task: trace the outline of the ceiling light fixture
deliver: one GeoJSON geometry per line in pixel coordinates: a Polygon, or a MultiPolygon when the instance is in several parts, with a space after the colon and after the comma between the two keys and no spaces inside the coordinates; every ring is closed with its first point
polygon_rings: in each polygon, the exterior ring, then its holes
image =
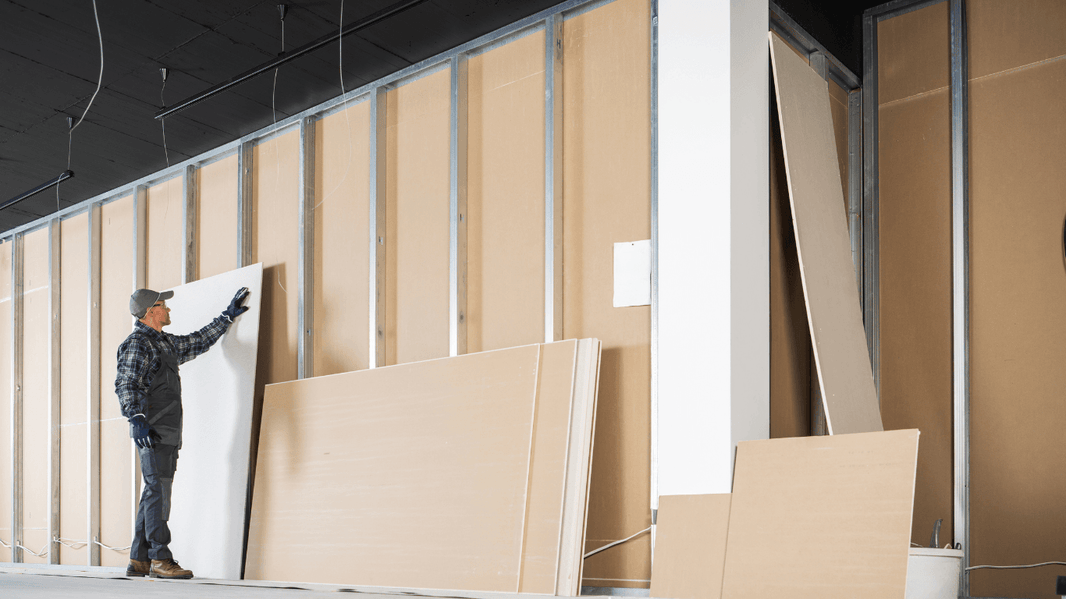
{"type": "Polygon", "coordinates": [[[348,25],[342,28],[339,34],[329,34],[248,71],[237,76],[224,83],[214,86],[200,93],[183,100],[171,107],[162,109],[155,114],[154,119],[161,119],[170,116],[225,90],[264,73],[270,72],[282,64],[318,49],[337,40],[342,37],[370,26],[427,1],[428,0],[404,0],[383,9],[348,25]]]}
{"type": "Polygon", "coordinates": [[[66,170],[55,178],[39,185],[16,196],[0,204],[0,210],[4,209],[36,194],[51,188],[66,180],[74,176],[74,172],[70,170],[66,170]]]}

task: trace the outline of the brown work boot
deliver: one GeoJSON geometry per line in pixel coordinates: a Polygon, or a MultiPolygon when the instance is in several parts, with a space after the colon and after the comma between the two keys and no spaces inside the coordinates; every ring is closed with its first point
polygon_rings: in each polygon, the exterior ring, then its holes
{"type": "Polygon", "coordinates": [[[152,560],[151,572],[149,576],[154,578],[175,579],[189,579],[193,578],[193,571],[182,569],[178,563],[172,559],[165,560],[152,560]]]}
{"type": "Polygon", "coordinates": [[[131,577],[142,577],[148,575],[151,570],[151,561],[140,561],[131,559],[127,568],[126,576],[131,577]]]}

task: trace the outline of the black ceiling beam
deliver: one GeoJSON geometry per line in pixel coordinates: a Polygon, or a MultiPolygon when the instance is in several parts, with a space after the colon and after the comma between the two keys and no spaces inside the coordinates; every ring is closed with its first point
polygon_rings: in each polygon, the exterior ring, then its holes
{"type": "Polygon", "coordinates": [[[63,181],[74,176],[74,172],[70,170],[66,170],[55,178],[39,185],[16,196],[0,204],[0,211],[34,195],[57,185],[63,181]]]}
{"type": "Polygon", "coordinates": [[[329,34],[292,51],[280,54],[277,58],[243,73],[233,78],[179,102],[169,108],[165,107],[156,113],[154,118],[158,120],[174,114],[240,83],[277,68],[281,65],[333,42],[342,37],[370,26],[427,1],[428,0],[403,0],[343,27],[339,34],[329,34]]]}

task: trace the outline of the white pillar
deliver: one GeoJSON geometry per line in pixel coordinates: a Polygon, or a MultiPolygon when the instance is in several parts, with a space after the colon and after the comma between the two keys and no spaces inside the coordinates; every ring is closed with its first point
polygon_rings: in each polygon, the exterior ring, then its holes
{"type": "Polygon", "coordinates": [[[658,342],[657,495],[730,492],[734,451],[737,441],[769,437],[769,337],[768,8],[766,0],[660,0],[658,14],[658,342]]]}

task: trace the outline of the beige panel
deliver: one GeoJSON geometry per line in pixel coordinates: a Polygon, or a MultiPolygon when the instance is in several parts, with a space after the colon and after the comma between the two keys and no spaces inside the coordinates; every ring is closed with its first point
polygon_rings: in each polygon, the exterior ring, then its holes
{"type": "Polygon", "coordinates": [[[183,211],[184,199],[183,177],[180,176],[148,188],[147,193],[147,287],[156,290],[168,289],[182,284],[183,238],[184,215],[183,211]]]}
{"type": "MultiPolygon", "coordinates": [[[[650,525],[649,455],[650,405],[650,309],[646,307],[613,308],[613,243],[650,238],[650,90],[650,15],[647,1],[618,0],[564,22],[564,129],[563,133],[564,235],[564,338],[597,337],[603,341],[596,434],[589,505],[586,551],[628,537],[650,525]]],[[[644,535],[586,559],[583,586],[648,587],[650,580],[650,535],[644,535]]]]}
{"type": "Polygon", "coordinates": [[[315,136],[315,184],[314,311],[314,373],[319,376],[368,368],[369,362],[369,182],[370,102],[365,101],[318,121],[315,136]]]}
{"type": "Polygon", "coordinates": [[[1063,27],[1066,22],[1066,4],[1060,0],[970,0],[966,3],[968,55],[968,73],[971,78],[978,78],[1009,69],[1046,61],[1066,55],[1066,37],[1063,33],[1063,27]]]}
{"type": "Polygon", "coordinates": [[[772,104],[770,130],[770,288],[770,434],[772,438],[810,435],[811,351],[810,337],[797,256],[787,184],[776,106],[772,104]]]}
{"type": "Polygon", "coordinates": [[[200,278],[206,278],[238,268],[238,159],[236,154],[200,168],[197,173],[198,196],[197,243],[200,278]]]}
{"type": "MultiPolygon", "coordinates": [[[[127,547],[132,537],[132,466],[134,457],[133,444],[129,437],[128,425],[122,416],[114,387],[117,366],[116,359],[117,348],[132,330],[134,320],[129,311],[129,297],[133,289],[133,198],[128,196],[102,206],[101,263],[100,416],[101,420],[100,433],[100,510],[101,542],[114,547],[127,547]]],[[[129,554],[101,549],[101,566],[121,566],[127,563],[129,554]]]]}
{"type": "Polygon", "coordinates": [[[878,104],[882,105],[915,95],[947,87],[949,82],[950,40],[948,36],[949,26],[949,2],[939,2],[930,6],[879,22],[877,31],[878,59],[878,104]]]}
{"type": "MultiPolygon", "coordinates": [[[[49,482],[49,380],[50,376],[49,363],[50,322],[49,229],[45,227],[24,236],[24,263],[23,412],[23,445],[22,464],[23,486],[23,545],[39,553],[48,546],[50,480],[49,482]]],[[[24,562],[29,563],[48,563],[48,557],[40,558],[24,551],[24,562]]]]}
{"type": "MultiPolygon", "coordinates": [[[[9,444],[11,427],[11,310],[12,306],[11,295],[12,242],[0,242],[0,432],[9,444]]],[[[12,495],[12,474],[10,454],[5,450],[4,457],[0,457],[0,538],[10,546],[12,539],[11,531],[12,495]]],[[[4,548],[0,547],[4,552],[0,553],[6,561],[10,561],[10,552],[4,548]]]]}
{"type": "Polygon", "coordinates": [[[879,113],[880,140],[879,155],[880,274],[881,408],[885,429],[920,428],[923,434],[917,473],[913,541],[927,546],[935,520],[944,519],[941,538],[952,539],[953,503],[952,342],[950,147],[950,100],[947,89],[883,107],[879,113]]]}
{"type": "Polygon", "coordinates": [[[539,31],[469,60],[469,123],[467,254],[468,266],[467,321],[468,351],[475,352],[544,341],[544,31],[539,31]]]}
{"type": "Polygon", "coordinates": [[[246,578],[385,586],[515,592],[518,586],[533,423],[533,402],[539,370],[539,345],[309,379],[268,387],[265,395],[245,573],[246,578]],[[328,545],[331,559],[323,560],[319,550],[328,545]]]}
{"type": "Polygon", "coordinates": [[[89,561],[88,547],[80,544],[86,542],[85,535],[88,526],[86,502],[88,478],[86,472],[86,459],[84,449],[87,443],[88,424],[65,424],[61,428],[61,437],[62,449],[60,459],[61,478],[60,489],[60,525],[59,536],[78,549],[64,545],[60,546],[60,563],[66,565],[87,565],[89,561]]]}
{"type": "Polygon", "coordinates": [[[651,587],[651,597],[681,599],[716,599],[720,597],[725,560],[731,496],[727,494],[711,495],[661,496],[659,500],[655,557],[651,587]]]}
{"type": "MultiPolygon", "coordinates": [[[[1063,216],[1066,211],[1066,173],[1061,169],[1066,160],[1066,115],[1062,110],[1062,98],[1066,96],[1066,60],[970,83],[970,92],[971,385],[970,496],[971,564],[1026,564],[1063,559],[1061,533],[1066,527],[1062,499],[1066,494],[1066,478],[1062,477],[1063,434],[1066,424],[1062,390],[1066,387],[1066,344],[1066,320],[1061,301],[1066,295],[1063,255],[1063,216]]],[[[1064,571],[1041,568],[1015,571],[974,571],[970,582],[973,596],[1053,598],[1054,575],[1064,571]]]]}
{"type": "Polygon", "coordinates": [[[737,449],[722,596],[734,599],[774,597],[837,599],[897,599],[904,598],[918,442],[918,430],[897,431],[739,442],[737,449]]]}
{"type": "MultiPolygon", "coordinates": [[[[253,200],[253,263],[262,262],[264,266],[262,312],[257,373],[257,388],[264,384],[293,380],[297,377],[298,311],[298,226],[299,131],[291,131],[254,147],[253,200]]],[[[220,311],[226,304],[220,303],[220,311]]]]}
{"type": "MultiPolygon", "coordinates": [[[[74,541],[85,541],[87,486],[88,479],[85,454],[88,433],[87,412],[88,391],[85,384],[87,377],[87,336],[88,260],[86,254],[88,239],[88,214],[84,213],[61,222],[61,394],[60,419],[61,423],[60,490],[60,537],[74,541]]],[[[89,561],[87,548],[73,549],[62,545],[60,549],[60,563],[86,565],[89,561]]]]}
{"type": "Polygon", "coordinates": [[[849,151],[848,142],[848,93],[833,82],[828,80],[827,85],[829,91],[831,119],[833,126],[836,156],[840,172],[843,197],[845,207],[848,206],[849,151]]]}
{"type": "Polygon", "coordinates": [[[396,364],[447,356],[449,339],[449,115],[450,71],[443,70],[388,92],[386,98],[387,143],[386,308],[386,364],[396,364]]]}
{"type": "Polygon", "coordinates": [[[784,152],[804,293],[828,430],[834,434],[883,430],[874,386],[856,287],[847,220],[842,197],[840,174],[835,159],[833,134],[826,83],[806,64],[795,56],[776,35],[770,34],[771,52],[784,152]]]}

